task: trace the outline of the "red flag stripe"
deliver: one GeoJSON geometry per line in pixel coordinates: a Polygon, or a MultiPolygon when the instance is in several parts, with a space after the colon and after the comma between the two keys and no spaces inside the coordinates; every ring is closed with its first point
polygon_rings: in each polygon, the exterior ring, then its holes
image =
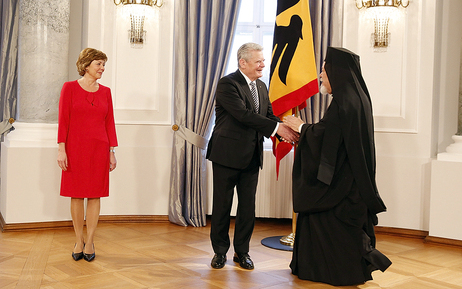
{"type": "Polygon", "coordinates": [[[272,102],[273,112],[276,116],[278,116],[289,110],[293,108],[304,104],[304,106],[298,109],[303,109],[306,105],[305,101],[314,94],[318,92],[318,82],[317,78],[316,78],[300,88],[275,100],[272,102]]]}
{"type": "Polygon", "coordinates": [[[279,170],[280,160],[291,151],[293,147],[291,144],[284,142],[278,142],[276,138],[275,137],[271,137],[273,141],[273,154],[275,155],[276,159],[276,164],[277,180],[279,175],[279,170]]]}

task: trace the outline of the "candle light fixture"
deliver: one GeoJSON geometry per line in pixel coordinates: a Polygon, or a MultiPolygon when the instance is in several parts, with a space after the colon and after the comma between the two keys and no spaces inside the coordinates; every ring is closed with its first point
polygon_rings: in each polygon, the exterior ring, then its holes
{"type": "Polygon", "coordinates": [[[389,37],[388,26],[390,18],[397,10],[400,7],[407,8],[409,4],[409,0],[405,1],[399,0],[355,0],[357,9],[365,9],[370,12],[374,20],[374,32],[372,38],[373,48],[379,49],[388,47],[389,41],[389,37]]]}
{"type": "Polygon", "coordinates": [[[118,6],[123,5],[124,13],[122,14],[129,15],[130,19],[129,41],[133,47],[142,47],[145,42],[146,31],[144,29],[144,22],[148,13],[147,9],[151,9],[154,7],[160,8],[164,4],[164,0],[117,0],[119,1],[114,0],[114,4],[118,6]]]}

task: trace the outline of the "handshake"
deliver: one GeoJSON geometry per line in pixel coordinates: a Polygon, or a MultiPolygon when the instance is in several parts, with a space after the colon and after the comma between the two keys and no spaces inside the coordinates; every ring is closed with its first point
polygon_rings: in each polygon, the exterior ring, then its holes
{"type": "Polygon", "coordinates": [[[305,123],[299,118],[301,117],[295,117],[291,115],[284,117],[283,122],[284,123],[279,123],[279,127],[278,128],[277,133],[281,138],[282,141],[293,144],[297,143],[299,139],[299,130],[300,126],[305,123]]]}

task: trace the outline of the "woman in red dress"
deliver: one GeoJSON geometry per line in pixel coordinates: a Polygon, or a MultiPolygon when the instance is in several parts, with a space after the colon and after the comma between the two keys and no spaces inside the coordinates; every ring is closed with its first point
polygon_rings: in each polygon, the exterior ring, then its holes
{"type": "Polygon", "coordinates": [[[115,169],[116,161],[114,149],[117,145],[117,141],[113,111],[111,92],[109,88],[102,85],[96,81],[101,78],[108,57],[102,52],[92,48],[86,48],[80,54],[76,63],[78,71],[82,78],[64,84],[61,93],[59,105],[58,152],[58,165],[62,169],[61,188],[60,195],[71,197],[71,212],[76,239],[72,257],[77,261],[83,258],[87,261],[91,261],[95,259],[94,236],[98,221],[100,210],[100,197],[107,197],[109,193],[109,172],[115,169]],[[86,218],[86,241],[82,229],[86,218]],[[84,213],[84,198],[87,198],[86,217],[84,213]]]}

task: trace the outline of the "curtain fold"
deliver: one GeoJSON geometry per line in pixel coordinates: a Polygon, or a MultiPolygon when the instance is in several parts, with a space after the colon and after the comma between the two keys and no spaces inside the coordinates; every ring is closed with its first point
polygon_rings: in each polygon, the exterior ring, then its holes
{"type": "Polygon", "coordinates": [[[0,21],[1,25],[0,38],[0,107],[3,111],[0,115],[0,136],[14,129],[12,125],[16,113],[17,105],[17,80],[18,58],[18,30],[19,0],[0,0],[0,21]]]}
{"type": "MultiPolygon", "coordinates": [[[[309,2],[312,25],[315,56],[318,74],[320,74],[323,62],[327,51],[327,47],[332,46],[342,46],[343,16],[343,4],[344,0],[310,0],[309,2]]],[[[307,107],[300,111],[300,115],[303,120],[308,123],[317,123],[323,116],[331,100],[330,96],[318,93],[307,100],[307,107]]]]}
{"type": "Polygon", "coordinates": [[[175,1],[175,10],[174,97],[174,122],[178,126],[173,138],[169,200],[169,221],[184,226],[191,225],[197,227],[206,225],[206,200],[205,179],[206,165],[204,139],[207,139],[211,128],[210,123],[214,112],[215,91],[218,81],[224,74],[239,10],[240,0],[204,0],[200,1],[192,0],[175,1]]]}

